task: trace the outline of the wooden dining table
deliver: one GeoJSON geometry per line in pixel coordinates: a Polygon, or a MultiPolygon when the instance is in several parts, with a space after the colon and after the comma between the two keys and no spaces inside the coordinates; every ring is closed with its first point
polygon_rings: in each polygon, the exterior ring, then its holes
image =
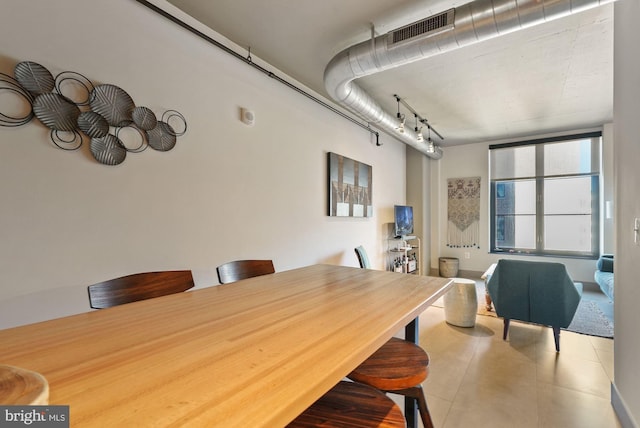
{"type": "Polygon", "coordinates": [[[389,339],[414,320],[451,286],[449,279],[329,265],[314,265],[240,281],[128,304],[0,331],[0,363],[34,371],[44,376],[49,383],[49,405],[69,405],[71,426],[84,427],[167,426],[222,427],[283,427],[327,391],[389,339]]]}

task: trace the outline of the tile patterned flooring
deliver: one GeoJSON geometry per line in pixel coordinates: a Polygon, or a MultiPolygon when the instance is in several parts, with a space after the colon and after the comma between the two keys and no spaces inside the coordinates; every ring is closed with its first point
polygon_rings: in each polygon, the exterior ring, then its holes
{"type": "Polygon", "coordinates": [[[612,428],[621,427],[610,403],[610,388],[613,377],[613,340],[560,331],[560,353],[556,353],[551,328],[516,322],[511,323],[508,340],[502,341],[503,321],[494,317],[477,315],[475,328],[462,328],[446,324],[443,308],[432,306],[420,316],[420,342],[430,355],[430,374],[424,385],[431,414],[436,428],[461,428],[478,426],[532,428],[612,428]]]}

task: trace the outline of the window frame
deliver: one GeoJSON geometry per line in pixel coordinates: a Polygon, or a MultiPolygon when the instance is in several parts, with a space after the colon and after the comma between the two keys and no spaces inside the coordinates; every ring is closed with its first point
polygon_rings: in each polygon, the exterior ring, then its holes
{"type": "Polygon", "coordinates": [[[494,145],[489,145],[489,188],[490,240],[489,245],[490,253],[503,254],[563,257],[589,259],[597,259],[600,251],[600,197],[602,131],[576,134],[494,145]],[[545,179],[563,178],[590,177],[591,199],[591,251],[552,250],[545,249],[544,224],[544,189],[545,179]],[[536,185],[535,234],[535,248],[501,248],[496,245],[497,224],[498,220],[496,205],[498,200],[505,197],[504,188],[502,195],[497,194],[497,186],[508,181],[515,182],[523,180],[535,180],[536,185]],[[591,146],[592,165],[591,172],[585,173],[579,173],[544,175],[544,146],[547,144],[572,141],[582,139],[592,139],[591,146]],[[520,146],[535,146],[535,177],[494,178],[491,162],[491,150],[517,147],[520,146]],[[595,137],[598,141],[592,141],[595,137]]]}

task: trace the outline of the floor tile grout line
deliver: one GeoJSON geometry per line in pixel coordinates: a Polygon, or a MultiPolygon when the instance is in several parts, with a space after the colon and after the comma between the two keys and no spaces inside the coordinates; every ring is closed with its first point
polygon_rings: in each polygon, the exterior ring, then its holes
{"type": "MultiPolygon", "coordinates": [[[[538,359],[541,353],[537,348],[536,351],[536,383],[539,385],[545,385],[553,387],[560,388],[564,390],[576,392],[607,400],[610,400],[610,396],[605,398],[601,395],[590,392],[581,388],[574,388],[563,385],[560,385],[553,382],[546,382],[542,380],[539,375],[539,369],[541,361],[538,359]]],[[[603,363],[598,355],[596,349],[590,340],[589,344],[598,358],[598,361],[594,361],[589,359],[585,359],[577,356],[573,357],[574,358],[582,360],[588,363],[598,364],[601,368],[609,380],[609,377],[603,363]]],[[[559,352],[556,357],[556,363],[561,356],[559,352]]],[[[536,341],[536,348],[539,346],[539,342],[536,341]]],[[[572,333],[576,335],[580,333],[572,333]]],[[[541,349],[543,353],[545,349],[541,349]]]]}
{"type": "MultiPolygon", "coordinates": [[[[473,349],[471,357],[467,360],[465,368],[464,373],[461,377],[461,380],[457,387],[452,399],[446,416],[443,423],[443,426],[446,426],[448,418],[460,393],[461,388],[465,381],[469,375],[470,366],[473,361],[478,355],[478,351],[480,342],[483,338],[479,337],[475,337],[472,339],[474,342],[473,349]]],[[[490,337],[487,337],[486,340],[494,340],[490,337]]]]}

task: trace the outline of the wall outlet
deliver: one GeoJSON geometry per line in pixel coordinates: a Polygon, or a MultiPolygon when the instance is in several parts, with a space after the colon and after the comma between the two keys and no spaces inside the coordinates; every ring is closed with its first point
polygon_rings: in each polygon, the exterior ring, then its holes
{"type": "Polygon", "coordinates": [[[470,259],[470,252],[464,252],[464,258],[466,259],[470,259]]]}

